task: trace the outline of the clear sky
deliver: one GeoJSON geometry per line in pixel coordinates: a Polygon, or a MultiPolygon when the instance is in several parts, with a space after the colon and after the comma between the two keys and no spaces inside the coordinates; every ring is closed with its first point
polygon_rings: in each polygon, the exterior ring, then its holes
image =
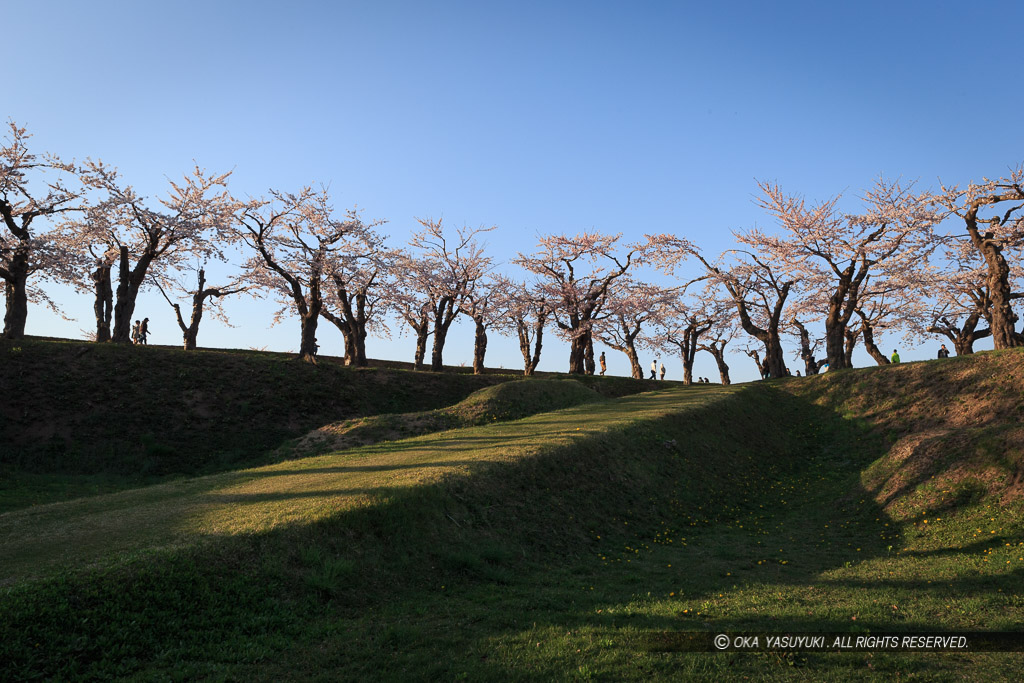
{"type": "MultiPolygon", "coordinates": [[[[2,114],[33,132],[33,147],[80,160],[88,155],[116,166],[141,193],[154,196],[195,161],[211,170],[235,169],[230,188],[241,195],[329,182],[338,209],[359,205],[365,219],[385,219],[394,244],[405,242],[418,217],[443,217],[449,225],[498,225],[488,238],[492,253],[504,262],[534,246],[537,234],[594,230],[637,237],[646,232],[672,232],[689,238],[713,254],[730,247],[732,229],[773,225],[752,203],[757,179],[778,181],[783,188],[819,200],[845,190],[844,206],[855,211],[857,194],[880,174],[919,180],[922,187],[1001,174],[1024,159],[1019,49],[1024,3],[1016,2],[324,2],[76,2],[5,0],[3,13],[5,68],[2,114]]],[[[238,326],[232,329],[204,319],[199,345],[297,350],[299,325],[293,320],[268,330],[271,304],[241,301],[227,304],[238,326]]],[[[65,322],[35,306],[30,310],[28,333],[78,337],[92,326],[90,297],[49,287],[75,322],[65,322]]],[[[181,342],[171,309],[157,295],[141,298],[136,317],[150,316],[154,343],[181,342]]],[[[411,361],[414,339],[396,335],[391,341],[368,341],[369,356],[411,361]]],[[[455,328],[446,347],[446,363],[471,362],[471,328],[455,328]]],[[[522,367],[515,343],[493,339],[487,364],[522,367]]],[[[567,348],[550,339],[540,369],[566,370],[567,348]]],[[[753,362],[740,354],[730,358],[735,380],[754,377],[753,362]]],[[[341,355],[341,334],[323,329],[322,353],[341,355]]],[[[718,379],[711,357],[701,353],[695,373],[718,379]]],[[[624,355],[608,353],[611,373],[629,374],[624,355]]],[[[903,358],[932,357],[939,340],[903,358]]],[[[894,334],[880,339],[883,350],[902,343],[894,334]]],[[[682,376],[678,359],[671,360],[669,378],[682,376]]],[[[873,363],[862,353],[854,364],[873,363]]]]}

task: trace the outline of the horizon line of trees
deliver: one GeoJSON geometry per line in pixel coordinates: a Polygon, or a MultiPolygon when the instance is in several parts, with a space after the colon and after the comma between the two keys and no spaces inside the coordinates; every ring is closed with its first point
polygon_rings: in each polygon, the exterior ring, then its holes
{"type": "Polygon", "coordinates": [[[547,328],[569,344],[569,373],[595,373],[595,341],[624,353],[634,377],[643,378],[639,351],[679,352],[688,385],[697,352],[713,355],[723,384],[730,382],[725,349],[736,341],[767,378],[787,375],[784,342],[795,345],[806,375],[852,367],[852,352],[860,344],[879,365],[890,361],[875,343],[879,333],[897,331],[917,340],[930,335],[947,339],[958,355],[971,354],[977,341],[990,336],[995,349],[1024,345],[1013,301],[1022,298],[1024,235],[1024,164],[997,179],[919,191],[912,184],[880,178],[863,196],[861,213],[839,211],[840,194],[814,204],[773,184],[759,181],[759,204],[782,228],[774,235],[759,229],[733,230],[736,246],[718,255],[705,254],[691,239],[656,233],[625,244],[621,235],[590,232],[541,236],[535,250],[510,259],[526,277],[503,274],[482,240],[494,227],[448,229],[441,220],[423,219],[406,244],[395,248],[380,231],[383,220],[365,222],[355,210],[336,213],[327,190],[309,185],[294,192],[271,190],[259,197],[234,197],[227,188],[231,173],[212,173],[196,166],[156,200],[142,197],[103,161],[65,162],[54,154],[30,152],[26,130],[11,122],[0,153],[0,267],[5,299],[3,338],[24,337],[30,300],[60,310],[40,286],[40,281],[66,283],[93,297],[96,342],[130,343],[131,322],[139,292],[151,287],[163,294],[182,332],[184,349],[194,349],[205,312],[229,324],[221,302],[234,294],[271,298],[276,302],[275,323],[291,312],[299,318],[299,356],[315,364],[318,325],[323,318],[343,336],[346,364],[365,367],[367,336],[389,334],[394,323],[415,337],[414,366],[431,369],[441,371],[448,332],[459,315],[472,320],[474,329],[473,371],[483,372],[489,331],[517,337],[527,376],[537,369],[547,328]],[[213,285],[207,281],[207,266],[215,261],[237,265],[237,273],[213,285]],[[942,234],[936,228],[949,219],[956,228],[942,234]],[[654,273],[673,285],[652,283],[654,273]]]}

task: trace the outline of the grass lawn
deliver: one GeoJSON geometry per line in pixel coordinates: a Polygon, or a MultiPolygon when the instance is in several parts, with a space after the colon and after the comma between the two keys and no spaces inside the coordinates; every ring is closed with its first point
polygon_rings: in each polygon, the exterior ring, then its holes
{"type": "Polygon", "coordinates": [[[884,484],[872,477],[892,446],[884,434],[790,392],[766,386],[672,388],[508,421],[3,514],[0,524],[0,679],[77,678],[279,680],[499,680],[804,679],[1015,680],[1019,654],[802,653],[770,654],[678,652],[666,646],[665,632],[730,630],[871,632],[1024,629],[1024,533],[1020,502],[984,494],[973,498],[903,492],[899,506],[879,498],[884,484]]]}

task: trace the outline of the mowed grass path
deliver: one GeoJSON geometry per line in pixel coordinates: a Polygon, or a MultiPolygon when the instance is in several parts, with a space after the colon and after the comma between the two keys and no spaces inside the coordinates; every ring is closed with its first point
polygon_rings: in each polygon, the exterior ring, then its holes
{"type": "Polygon", "coordinates": [[[472,474],[474,469],[493,462],[512,462],[600,435],[636,422],[656,420],[704,406],[738,390],[729,387],[671,389],[548,413],[511,423],[457,430],[260,467],[0,514],[0,583],[41,575],[56,569],[116,561],[119,556],[145,550],[188,546],[219,537],[262,533],[281,526],[309,524],[356,507],[371,505],[397,491],[437,481],[440,477],[472,474]]]}

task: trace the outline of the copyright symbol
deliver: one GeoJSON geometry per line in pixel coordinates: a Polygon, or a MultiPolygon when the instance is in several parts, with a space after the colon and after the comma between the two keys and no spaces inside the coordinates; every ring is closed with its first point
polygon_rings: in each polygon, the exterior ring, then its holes
{"type": "Polygon", "coordinates": [[[730,644],[730,638],[725,634],[720,634],[715,636],[713,640],[714,645],[719,649],[726,649],[730,644]]]}

